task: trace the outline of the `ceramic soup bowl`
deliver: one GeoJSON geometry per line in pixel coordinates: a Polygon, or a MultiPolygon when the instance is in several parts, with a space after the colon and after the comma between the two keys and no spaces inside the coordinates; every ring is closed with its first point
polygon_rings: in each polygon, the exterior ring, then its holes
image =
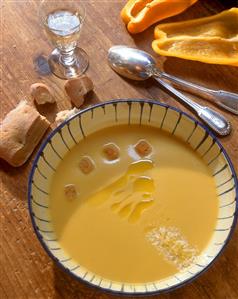
{"type": "Polygon", "coordinates": [[[81,111],[64,122],[53,131],[43,143],[38,152],[34,161],[29,180],[29,187],[28,196],[30,215],[36,235],[50,257],[67,272],[77,279],[107,291],[121,294],[136,295],[147,295],[170,291],[191,281],[207,270],[223,250],[231,236],[235,225],[237,214],[237,178],[231,162],[226,152],[218,140],[206,127],[190,116],[176,108],[150,100],[131,100],[116,100],[96,105],[81,111]],[[49,190],[52,177],[56,170],[57,166],[61,161],[60,157],[64,157],[70,149],[82,139],[86,139],[89,134],[106,127],[119,125],[120,124],[142,124],[159,128],[166,131],[188,143],[194,151],[199,153],[211,170],[216,183],[217,192],[219,200],[219,209],[216,227],[209,243],[200,257],[184,272],[167,278],[161,281],[156,281],[145,284],[133,284],[111,281],[89,271],[82,265],[78,265],[63,250],[57,240],[51,220],[49,190]]]}

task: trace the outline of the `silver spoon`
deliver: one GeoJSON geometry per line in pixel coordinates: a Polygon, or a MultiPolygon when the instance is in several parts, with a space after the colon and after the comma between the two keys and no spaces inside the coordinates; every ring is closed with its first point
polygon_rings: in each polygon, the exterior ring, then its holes
{"type": "Polygon", "coordinates": [[[223,116],[219,113],[212,109],[208,107],[203,106],[194,102],[173,87],[169,84],[163,81],[158,74],[155,62],[152,56],[145,52],[137,49],[131,48],[124,46],[115,46],[110,49],[108,55],[108,60],[109,64],[116,72],[125,77],[136,80],[145,80],[152,76],[165,88],[173,94],[180,99],[180,101],[186,104],[195,111],[200,118],[211,128],[218,134],[223,136],[228,135],[231,131],[231,125],[229,121],[223,116]]]}
{"type": "Polygon", "coordinates": [[[152,76],[162,78],[167,80],[175,84],[178,88],[189,92],[195,94],[208,100],[212,100],[218,105],[231,112],[238,115],[238,94],[233,93],[221,90],[215,90],[209,89],[199,85],[181,79],[163,72],[156,67],[156,62],[154,58],[149,54],[141,50],[136,49],[123,46],[113,46],[109,51],[110,62],[112,63],[112,68],[115,62],[117,70],[121,71],[118,67],[118,62],[113,60],[119,55],[123,55],[123,59],[124,67],[126,70],[122,70],[124,74],[128,73],[127,77],[136,80],[143,80],[147,79],[152,76]],[[128,55],[126,62],[125,55],[128,55]]]}

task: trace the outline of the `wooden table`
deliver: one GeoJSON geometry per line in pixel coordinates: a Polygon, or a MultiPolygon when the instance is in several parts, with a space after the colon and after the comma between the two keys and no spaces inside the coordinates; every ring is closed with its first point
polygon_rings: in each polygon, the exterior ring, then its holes
{"type": "MultiPolygon", "coordinates": [[[[0,276],[0,297],[14,299],[39,298],[78,298],[83,299],[96,298],[100,299],[113,297],[76,281],[60,270],[51,260],[42,248],[33,231],[30,220],[27,205],[27,180],[34,154],[28,163],[19,168],[12,168],[1,160],[1,234],[0,251],[1,255],[0,276]]],[[[35,82],[44,82],[50,85],[54,91],[58,105],[41,112],[53,121],[56,111],[69,108],[70,104],[63,89],[64,81],[58,79],[49,73],[44,57],[48,55],[52,49],[44,34],[38,18],[37,12],[39,1],[18,1],[6,0],[1,3],[1,46],[3,47],[1,55],[2,86],[1,101],[1,118],[25,97],[30,101],[29,92],[30,85],[35,82]]],[[[87,73],[93,80],[95,85],[95,92],[87,104],[108,100],[114,98],[148,98],[157,99],[181,108],[187,110],[161,90],[153,80],[141,83],[127,81],[121,78],[112,71],[107,64],[106,58],[109,47],[116,44],[125,44],[140,48],[152,53],[151,46],[153,35],[153,27],[141,34],[132,37],[127,32],[118,15],[125,1],[110,0],[112,1],[85,1],[87,15],[80,42],[81,46],[86,50],[90,58],[90,67],[87,73]]],[[[194,282],[169,294],[162,295],[157,298],[170,298],[199,299],[203,298],[226,299],[238,299],[238,230],[235,234],[224,252],[211,268],[194,282]]],[[[171,58],[167,59],[159,57],[159,63],[167,72],[192,81],[214,88],[224,89],[238,93],[238,68],[205,64],[171,58]]],[[[210,15],[225,9],[218,1],[211,1],[201,0],[184,13],[169,20],[174,21],[210,15]]],[[[231,135],[220,140],[237,168],[238,164],[238,119],[233,114],[222,111],[233,123],[233,131],[231,135]]],[[[200,102],[210,106],[214,106],[205,100],[196,99],[200,102]]]]}

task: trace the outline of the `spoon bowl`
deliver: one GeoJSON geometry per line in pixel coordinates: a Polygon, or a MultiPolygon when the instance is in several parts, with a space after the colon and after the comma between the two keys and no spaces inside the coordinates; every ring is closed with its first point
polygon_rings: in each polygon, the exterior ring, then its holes
{"type": "Polygon", "coordinates": [[[145,80],[149,78],[153,75],[153,71],[156,66],[156,63],[153,57],[147,53],[141,50],[136,49],[123,46],[114,46],[109,49],[108,56],[108,62],[112,69],[121,75],[127,78],[140,81],[145,80]]]}

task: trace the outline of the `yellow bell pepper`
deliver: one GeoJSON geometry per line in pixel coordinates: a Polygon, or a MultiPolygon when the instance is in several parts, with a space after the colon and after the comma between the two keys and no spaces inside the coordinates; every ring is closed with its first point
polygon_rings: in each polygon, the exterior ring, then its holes
{"type": "Polygon", "coordinates": [[[199,61],[207,63],[216,64],[233,65],[238,66],[238,8],[232,8],[212,16],[187,21],[164,24],[156,26],[155,31],[155,39],[152,44],[152,47],[155,52],[161,55],[178,57],[180,58],[199,61]]]}
{"type": "Polygon", "coordinates": [[[121,17],[124,22],[127,26],[128,31],[131,33],[138,33],[143,31],[149,27],[153,24],[161,20],[178,14],[182,12],[198,0],[129,0],[121,12],[121,17]]]}

